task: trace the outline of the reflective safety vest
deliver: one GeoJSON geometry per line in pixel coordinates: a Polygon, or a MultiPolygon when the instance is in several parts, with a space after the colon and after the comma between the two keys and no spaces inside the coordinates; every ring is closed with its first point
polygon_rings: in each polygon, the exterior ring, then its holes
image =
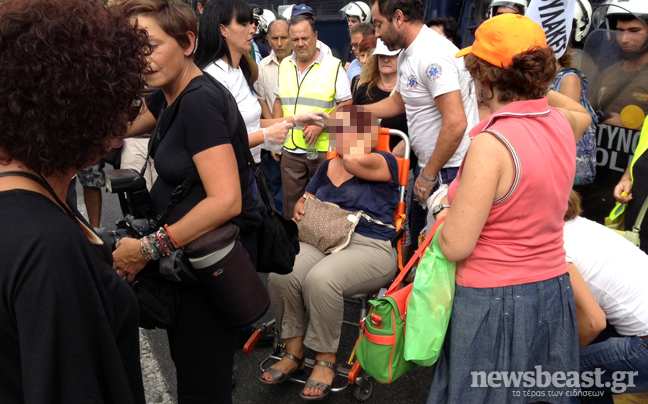
{"type": "MultiPolygon", "coordinates": [[[[636,162],[642,155],[648,151],[648,116],[644,122],[640,137],[630,166],[630,178],[632,183],[634,183],[634,179],[633,168],[636,162]]],[[[622,204],[617,202],[614,208],[608,217],[612,222],[625,212],[627,204],[622,204]]],[[[643,201],[639,202],[643,204],[643,201]]]]}
{"type": "MultiPolygon", "coordinates": [[[[280,65],[278,77],[278,96],[281,102],[284,117],[320,110],[329,113],[336,107],[335,95],[337,76],[342,63],[339,59],[325,54],[320,62],[313,64],[305,74],[301,83],[298,82],[297,66],[287,57],[283,59],[280,65]]],[[[284,145],[288,150],[306,149],[306,144],[303,137],[303,129],[291,129],[284,145]]],[[[316,145],[318,152],[327,152],[329,145],[329,132],[322,132],[318,138],[316,145]]]]}

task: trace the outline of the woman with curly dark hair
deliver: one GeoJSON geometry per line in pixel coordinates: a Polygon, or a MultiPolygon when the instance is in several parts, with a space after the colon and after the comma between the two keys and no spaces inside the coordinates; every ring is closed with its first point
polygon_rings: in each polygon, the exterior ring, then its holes
{"type": "Polygon", "coordinates": [[[560,402],[568,400],[560,384],[548,387],[552,393],[562,390],[561,398],[548,397],[542,380],[531,386],[526,382],[515,385],[492,383],[494,371],[496,378],[507,377],[513,372],[545,372],[578,372],[578,338],[574,300],[563,247],[563,219],[574,178],[576,143],[592,120],[580,103],[546,88],[555,78],[555,59],[540,25],[522,15],[501,15],[488,20],[477,29],[473,46],[458,52],[457,57],[465,56],[465,64],[475,81],[478,96],[493,114],[470,131],[472,140],[456,179],[450,184],[446,200],[431,209],[437,219],[447,214],[445,223],[439,232],[439,245],[446,258],[457,263],[455,299],[444,348],[439,359],[427,403],[519,402],[540,401],[560,402]]]}
{"type": "Polygon", "coordinates": [[[0,4],[0,205],[0,226],[5,236],[0,246],[0,376],[0,403],[100,403],[145,403],[140,366],[137,301],[130,288],[111,267],[110,251],[100,248],[102,243],[81,216],[64,201],[71,178],[82,168],[101,158],[110,148],[115,138],[124,134],[128,124],[138,114],[133,105],[145,84],[139,75],[147,62],[142,50],[148,44],[145,31],[133,27],[126,16],[106,9],[101,1],[75,0],[3,0],[0,4]]]}

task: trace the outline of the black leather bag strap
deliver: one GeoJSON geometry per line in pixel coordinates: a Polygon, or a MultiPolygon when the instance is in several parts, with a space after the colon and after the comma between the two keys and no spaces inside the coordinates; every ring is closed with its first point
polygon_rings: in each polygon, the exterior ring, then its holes
{"type": "MultiPolygon", "coordinates": [[[[180,103],[183,97],[190,92],[200,89],[203,86],[192,81],[182,92],[171,105],[167,106],[161,111],[153,133],[149,142],[148,149],[148,153],[144,165],[140,171],[140,176],[145,173],[149,157],[154,157],[161,142],[165,136],[171,124],[177,115],[180,103]]],[[[182,184],[175,188],[171,196],[169,203],[164,210],[153,219],[155,223],[155,227],[164,222],[168,213],[180,202],[181,202],[194,184],[200,181],[199,173],[195,167],[185,179],[182,184]]]]}
{"type": "MultiPolygon", "coordinates": [[[[170,106],[163,110],[154,132],[149,143],[149,156],[154,157],[160,142],[164,137],[171,123],[175,117],[182,97],[192,91],[200,89],[214,95],[214,97],[223,99],[226,106],[225,116],[226,122],[230,123],[230,114],[234,108],[238,113],[238,105],[233,97],[225,87],[208,73],[203,72],[204,76],[210,79],[214,85],[220,92],[220,94],[210,87],[192,82],[187,87],[170,106]]],[[[184,198],[189,191],[196,183],[200,182],[200,177],[198,172],[195,168],[185,179],[182,184],[175,189],[172,194],[171,199],[165,210],[154,219],[156,224],[162,223],[165,219],[168,212],[184,198]]],[[[237,133],[243,145],[248,162],[256,170],[256,166],[249,149],[249,141],[247,138],[247,132],[233,128],[237,133]]],[[[143,167],[141,174],[145,172],[145,167],[143,167]]],[[[230,132],[230,139],[232,135],[230,132]]]]}
{"type": "MultiPolygon", "coordinates": [[[[159,118],[156,123],[156,125],[149,142],[147,159],[149,157],[154,158],[158,147],[176,116],[182,99],[185,95],[199,89],[203,86],[192,81],[178,96],[171,105],[164,107],[159,114],[159,118]]],[[[142,174],[144,173],[146,165],[142,169],[142,174]]]]}

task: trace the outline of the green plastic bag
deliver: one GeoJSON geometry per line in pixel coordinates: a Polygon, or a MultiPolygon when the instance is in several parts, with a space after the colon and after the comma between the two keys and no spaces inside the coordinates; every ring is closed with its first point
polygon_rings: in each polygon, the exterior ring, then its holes
{"type": "Polygon", "coordinates": [[[404,357],[420,366],[431,366],[438,360],[447,330],[451,314],[455,288],[455,281],[456,263],[448,261],[442,253],[438,243],[439,231],[437,231],[433,239],[432,244],[427,250],[417,269],[412,291],[407,307],[407,324],[405,336],[404,357]]]}

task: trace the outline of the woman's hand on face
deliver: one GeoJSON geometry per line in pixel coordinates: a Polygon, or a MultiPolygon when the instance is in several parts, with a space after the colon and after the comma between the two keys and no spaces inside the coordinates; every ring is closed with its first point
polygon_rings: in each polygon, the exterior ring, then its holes
{"type": "Polygon", "coordinates": [[[136,275],[138,273],[144,268],[147,262],[140,249],[141,245],[139,239],[129,238],[124,238],[116,243],[116,248],[113,254],[113,269],[115,269],[120,277],[128,276],[128,283],[133,282],[136,275]]]}
{"type": "Polygon", "coordinates": [[[618,203],[628,203],[632,198],[631,192],[633,184],[629,178],[622,178],[620,182],[616,186],[614,190],[614,196],[618,203]]]}
{"type": "Polygon", "coordinates": [[[313,112],[296,115],[294,117],[295,126],[303,127],[310,126],[318,126],[322,128],[329,125],[329,115],[322,111],[315,111],[313,112]]]}

